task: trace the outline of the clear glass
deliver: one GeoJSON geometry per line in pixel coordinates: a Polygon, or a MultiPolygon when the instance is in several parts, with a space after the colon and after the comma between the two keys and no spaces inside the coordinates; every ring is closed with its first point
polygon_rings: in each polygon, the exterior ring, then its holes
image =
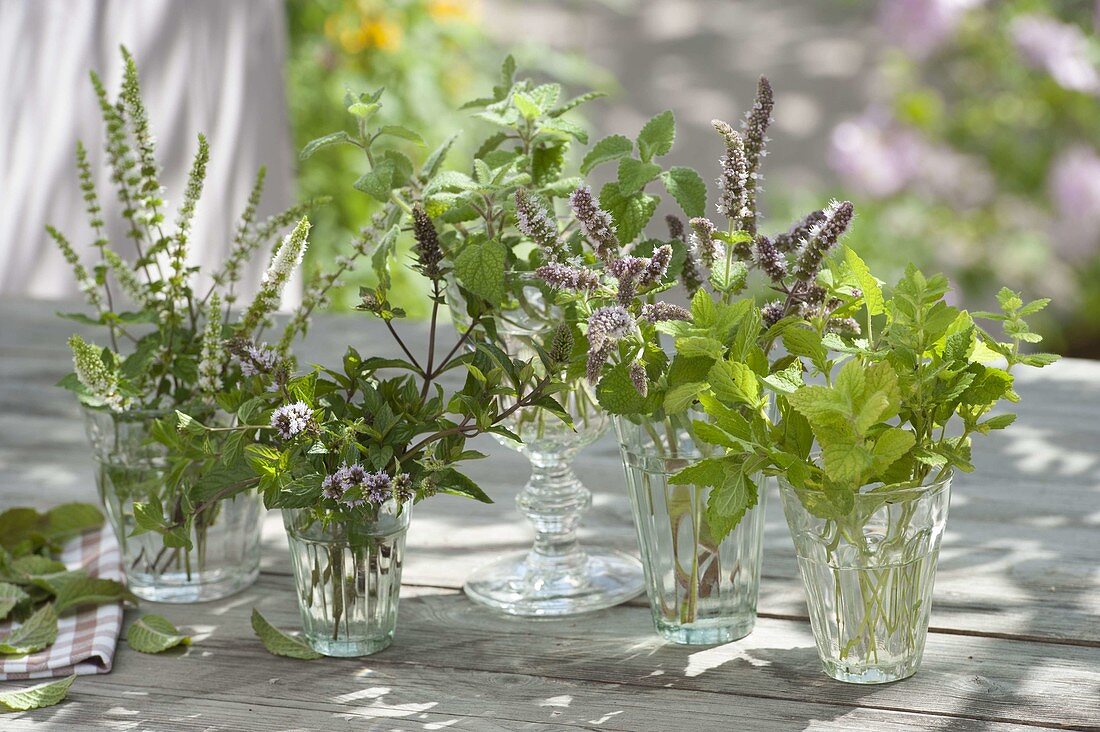
{"type": "Polygon", "coordinates": [[[382,507],[376,520],[355,523],[336,521],[322,522],[312,509],[286,509],[282,511],[293,566],[304,637],[313,649],[327,656],[356,657],[380,652],[391,644],[396,626],[405,542],[412,507],[391,501],[382,507]]]}
{"type": "Polygon", "coordinates": [[[768,481],[757,479],[758,503],[724,539],[715,543],[705,512],[711,489],[705,486],[669,485],[668,477],[716,451],[714,447],[694,440],[690,430],[691,418],[704,418],[702,414],[672,417],[661,421],[616,419],[616,427],[639,540],[653,620],[658,633],[667,640],[683,644],[719,644],[739,639],[750,633],[755,623],[762,557],[764,510],[768,481]]]}
{"type": "Polygon", "coordinates": [[[927,634],[939,548],[948,513],[951,476],[926,486],[858,493],[851,511],[841,517],[826,517],[809,509],[815,506],[812,496],[793,487],[781,477],[779,483],[784,510],[796,547],[800,572],[806,592],[812,628],[825,673],[840,681],[862,684],[886,683],[910,677],[919,669],[927,634]]]}
{"type": "MultiPolygon", "coordinates": [[[[638,559],[620,551],[581,547],[576,536],[582,514],[591,504],[591,493],[576,476],[570,464],[579,450],[598,439],[609,427],[609,418],[599,407],[588,384],[583,379],[574,382],[569,390],[555,395],[573,418],[573,429],[544,410],[519,410],[503,424],[522,439],[522,444],[498,435],[500,443],[525,455],[530,460],[532,475],[516,499],[518,510],[535,528],[535,540],[532,549],[507,555],[474,571],[467,579],[463,590],[474,601],[511,615],[541,617],[565,616],[614,606],[640,594],[644,589],[642,567],[638,559]]],[[[532,344],[547,342],[562,316],[557,309],[546,305],[538,289],[526,288],[520,306],[497,317],[496,327],[510,356],[529,359],[537,354],[532,344]]],[[[452,316],[460,333],[470,326],[457,286],[449,287],[452,316]]]]}
{"type": "Polygon", "coordinates": [[[167,545],[162,534],[147,532],[135,535],[134,503],[160,502],[167,516],[183,519],[186,500],[182,491],[169,491],[165,478],[166,464],[163,447],[147,440],[151,421],[162,415],[148,412],[112,413],[100,410],[85,409],[85,425],[97,465],[96,478],[98,493],[120,545],[128,588],[141,599],[172,604],[208,601],[228,596],[253,584],[259,573],[262,500],[250,491],[218,502],[196,513],[190,531],[192,549],[167,545]]]}

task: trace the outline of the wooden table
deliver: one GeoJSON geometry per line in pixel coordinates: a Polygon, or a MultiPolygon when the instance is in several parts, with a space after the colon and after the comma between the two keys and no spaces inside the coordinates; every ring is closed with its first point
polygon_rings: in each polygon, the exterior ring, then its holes
{"type": "MultiPolygon", "coordinates": [[[[957,477],[940,563],[932,622],[922,670],[908,681],[865,688],[831,681],[820,673],[791,544],[776,495],[768,497],[765,553],[757,629],[744,640],[711,648],[665,644],[654,634],[645,597],[609,611],[558,621],[527,621],[499,616],[469,602],[459,589],[467,572],[498,553],[526,546],[531,536],[511,503],[528,472],[523,458],[485,438],[477,447],[492,454],[470,471],[498,502],[488,507],[444,495],[418,507],[412,524],[396,640],[390,649],[368,658],[304,662],[270,656],[252,635],[248,614],[256,606],[273,622],[290,630],[299,626],[281,523],[274,513],[265,522],[263,574],[254,588],[222,601],[190,606],[144,604],[140,611],[161,613],[194,634],[197,642],[182,656],[151,656],[134,653],[122,642],[111,674],[77,678],[67,701],[53,708],[0,717],[1,730],[516,730],[578,728],[597,730],[949,729],[953,730],[1100,729],[1100,364],[1070,360],[1020,380],[1020,420],[1008,431],[975,447],[976,473],[957,477]]],[[[0,507],[95,499],[92,466],[75,400],[53,385],[70,366],[64,341],[71,325],[52,316],[57,304],[0,301],[0,507]]],[[[596,494],[582,534],[586,543],[637,550],[616,446],[606,438],[580,454],[578,472],[596,494]]],[[[321,318],[303,351],[308,359],[335,361],[349,340],[366,354],[387,340],[369,319],[352,315],[321,318]]]]}

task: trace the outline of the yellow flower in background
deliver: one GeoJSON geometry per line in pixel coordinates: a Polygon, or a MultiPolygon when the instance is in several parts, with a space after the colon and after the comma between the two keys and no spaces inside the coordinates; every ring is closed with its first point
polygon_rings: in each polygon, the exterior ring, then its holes
{"type": "Polygon", "coordinates": [[[401,26],[385,18],[378,18],[373,20],[365,21],[360,30],[365,35],[367,45],[375,47],[383,51],[391,52],[399,49],[403,39],[403,30],[401,26]]]}
{"type": "Polygon", "coordinates": [[[431,0],[428,4],[428,11],[432,18],[438,21],[447,21],[456,20],[466,22],[473,22],[477,20],[480,14],[480,4],[475,0],[431,0]]]}

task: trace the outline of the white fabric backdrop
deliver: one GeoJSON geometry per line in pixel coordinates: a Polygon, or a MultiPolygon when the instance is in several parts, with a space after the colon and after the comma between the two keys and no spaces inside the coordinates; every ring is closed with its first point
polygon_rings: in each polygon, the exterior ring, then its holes
{"type": "MultiPolygon", "coordinates": [[[[199,131],[206,134],[212,147],[206,186],[195,217],[191,263],[210,265],[221,261],[231,242],[235,220],[244,205],[256,171],[263,164],[269,169],[261,217],[281,209],[293,202],[292,149],[282,73],[286,57],[286,31],[281,0],[0,0],[0,295],[75,296],[76,289],[68,267],[43,229],[49,222],[66,234],[89,264],[91,239],[75,171],[75,143],[80,138],[88,149],[114,247],[131,256],[117,213],[119,208],[103,162],[103,127],[87,71],[96,69],[113,97],[119,90],[122,64],[118,46],[124,43],[135,56],[156,140],[171,221],[179,204],[199,131]]],[[[256,284],[265,264],[258,256],[245,273],[245,285],[256,284]]]]}

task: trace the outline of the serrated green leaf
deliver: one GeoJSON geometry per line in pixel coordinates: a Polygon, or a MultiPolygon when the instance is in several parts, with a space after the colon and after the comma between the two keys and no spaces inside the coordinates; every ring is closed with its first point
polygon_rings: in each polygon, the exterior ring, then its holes
{"type": "Polygon", "coordinates": [[[743,464],[727,463],[725,467],[725,477],[721,484],[712,490],[708,499],[706,512],[712,535],[715,541],[720,541],[731,532],[743,518],[746,512],[757,504],[758,498],[755,483],[745,475],[743,464]]]}
{"type": "Polygon", "coordinates": [[[624,194],[617,183],[607,183],[600,191],[600,206],[611,215],[616,226],[616,232],[619,240],[624,246],[631,243],[639,236],[654,214],[660,199],[658,197],[639,192],[624,194]]]}
{"type": "Polygon", "coordinates": [[[628,138],[622,135],[611,135],[600,140],[588,151],[581,163],[580,169],[581,175],[586,175],[599,165],[632,154],[634,143],[628,138]]]}
{"type": "Polygon", "coordinates": [[[873,457],[870,452],[864,447],[853,442],[845,441],[828,442],[822,446],[822,455],[826,476],[832,481],[844,486],[860,486],[862,474],[872,466],[873,457]]]}
{"type": "Polygon", "coordinates": [[[395,163],[389,159],[383,159],[378,161],[372,169],[354,182],[353,187],[369,195],[380,203],[388,200],[394,187],[394,180],[396,173],[395,163]]]}
{"type": "Polygon", "coordinates": [[[81,572],[71,572],[61,575],[52,576],[47,579],[46,583],[55,596],[56,609],[59,614],[70,608],[86,605],[97,605],[122,601],[137,603],[136,597],[123,585],[115,580],[89,577],[81,572]]]}
{"type": "Polygon", "coordinates": [[[650,414],[661,404],[662,396],[657,390],[651,390],[646,397],[642,397],[634,386],[626,364],[618,364],[606,372],[600,380],[596,392],[598,402],[608,414],[650,414]]]}
{"type": "Polygon", "coordinates": [[[472,242],[465,245],[455,261],[454,270],[456,276],[464,287],[494,305],[499,305],[506,296],[504,273],[506,254],[505,245],[498,240],[487,240],[479,242],[472,242]]]}
{"type": "Polygon", "coordinates": [[[836,391],[820,385],[803,386],[795,392],[787,396],[787,402],[813,424],[819,424],[822,419],[838,415],[847,418],[851,417],[851,405],[836,391]]]}
{"type": "Polygon", "coordinates": [[[18,604],[30,598],[20,587],[6,582],[0,582],[0,620],[5,619],[14,607],[18,604]]]}
{"type": "Polygon", "coordinates": [[[0,709],[11,712],[24,711],[54,706],[65,698],[76,676],[72,675],[66,678],[41,684],[24,689],[4,692],[0,692],[0,709]]]}
{"type": "Polygon", "coordinates": [[[415,143],[420,146],[426,145],[423,139],[417,132],[403,126],[397,125],[383,125],[379,131],[381,134],[401,138],[415,143]]]}
{"type": "Polygon", "coordinates": [[[269,652],[275,655],[304,660],[311,660],[321,658],[322,654],[309,647],[307,643],[299,638],[291,636],[271,625],[257,610],[253,608],[251,618],[251,624],[254,631],[269,652]]]}
{"type": "Polygon", "coordinates": [[[643,161],[648,162],[654,157],[665,155],[671,150],[675,136],[675,124],[674,115],[669,109],[652,118],[646,123],[640,132],[637,141],[639,152],[643,161]]]}
{"type": "Polygon", "coordinates": [[[873,448],[873,471],[875,475],[880,475],[911,449],[915,444],[916,440],[914,434],[908,430],[896,428],[885,429],[878,437],[873,448]]]}
{"type": "Polygon", "coordinates": [[[759,385],[755,372],[746,364],[734,361],[719,360],[712,366],[708,375],[708,380],[716,396],[722,401],[735,404],[746,404],[750,406],[756,406],[759,401],[759,385]]]}
{"type": "Polygon", "coordinates": [[[191,639],[182,633],[167,619],[158,615],[146,615],[141,617],[129,626],[126,638],[127,643],[134,650],[142,653],[156,654],[181,645],[190,645],[191,639]]]}
{"type": "Polygon", "coordinates": [[[845,247],[845,260],[859,284],[865,304],[870,315],[875,316],[884,313],[884,300],[880,284],[870,271],[863,259],[851,248],[845,247]]]}
{"type": "Polygon", "coordinates": [[[694,169],[680,166],[675,166],[660,175],[663,184],[669,193],[677,202],[686,216],[690,218],[704,216],[706,211],[707,193],[707,188],[703,179],[694,169]]]}
{"type": "Polygon", "coordinates": [[[692,464],[671,475],[668,480],[669,484],[674,485],[714,486],[719,485],[726,478],[725,461],[721,458],[707,458],[692,464]]]}
{"type": "Polygon", "coordinates": [[[46,526],[44,532],[49,540],[55,542],[62,542],[80,535],[85,532],[102,527],[104,522],[104,517],[99,508],[91,504],[74,502],[59,505],[49,510],[46,514],[46,526]]]}
{"type": "Polygon", "coordinates": [[[517,91],[513,95],[512,100],[514,105],[524,119],[531,121],[538,118],[542,112],[538,104],[526,93],[517,91]]]}
{"type": "Polygon", "coordinates": [[[721,342],[713,338],[704,336],[690,336],[675,339],[675,347],[678,354],[690,358],[708,358],[712,360],[721,360],[724,355],[725,347],[721,342]]]}
{"type": "Polygon", "coordinates": [[[662,408],[669,414],[677,414],[685,410],[692,405],[700,393],[707,385],[702,382],[688,382],[671,386],[665,394],[662,408]]]}
{"type": "Polygon", "coordinates": [[[29,618],[0,642],[0,654],[7,655],[23,655],[44,649],[55,641],[58,633],[58,615],[52,603],[47,603],[40,608],[29,618]]]}
{"type": "Polygon", "coordinates": [[[327,146],[344,143],[351,144],[357,144],[351,136],[345,131],[339,131],[315,139],[307,143],[300,152],[300,160],[306,160],[319,150],[327,146]]]}
{"type": "Polygon", "coordinates": [[[631,195],[641,190],[661,173],[661,166],[651,163],[645,163],[630,157],[624,157],[619,160],[618,171],[618,179],[619,192],[623,195],[631,195]]]}

